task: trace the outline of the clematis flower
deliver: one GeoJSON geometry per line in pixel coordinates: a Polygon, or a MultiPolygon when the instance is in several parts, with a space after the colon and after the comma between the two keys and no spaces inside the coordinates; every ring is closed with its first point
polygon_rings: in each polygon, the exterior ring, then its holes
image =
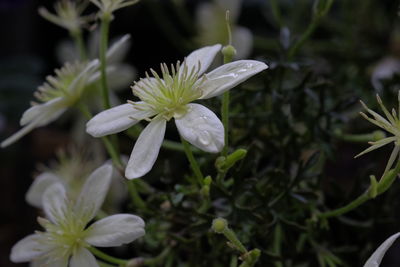
{"type": "Polygon", "coordinates": [[[165,64],[161,65],[162,73],[160,77],[153,69],[151,73],[155,76],[142,79],[132,87],[132,91],[141,101],[135,102],[129,101],[125,104],[106,110],[98,114],[87,123],[87,132],[95,137],[99,137],[123,131],[142,120],[151,121],[140,135],[134,147],[126,168],[125,175],[128,179],[138,178],[150,171],[157,157],[165,134],[166,122],[174,118],[176,125],[181,136],[191,144],[207,152],[215,153],[221,151],[224,145],[224,131],[222,123],[212,111],[202,105],[190,102],[200,99],[207,99],[221,94],[263,70],[267,69],[267,65],[262,62],[251,60],[240,60],[223,65],[208,73],[203,74],[210,65],[221,48],[220,44],[199,49],[191,53],[182,64],[178,63],[169,70],[165,64]]]}
{"type": "Polygon", "coordinates": [[[117,214],[102,219],[88,226],[89,222],[93,219],[103,202],[109,187],[111,180],[112,169],[111,165],[104,165],[92,173],[84,185],[81,193],[76,201],[70,201],[64,186],[60,183],[54,184],[46,190],[43,195],[42,202],[46,218],[38,217],[38,222],[46,230],[42,232],[38,231],[34,234],[28,236],[16,243],[12,248],[10,258],[15,263],[32,261],[39,266],[69,267],[95,267],[99,266],[95,258],[89,250],[91,246],[103,247],[118,246],[128,243],[144,235],[144,222],[140,217],[129,214],[117,214]]]}
{"type": "MultiPolygon", "coordinates": [[[[368,142],[371,146],[357,155],[355,156],[358,157],[381,147],[393,142],[395,146],[391,154],[385,169],[384,173],[386,173],[392,166],[396,158],[399,154],[400,150],[400,111],[398,115],[396,111],[394,108],[391,113],[389,112],[382,102],[381,98],[377,94],[377,101],[386,117],[385,118],[374,111],[370,109],[361,101],[362,105],[372,118],[360,111],[360,113],[363,117],[373,124],[379,127],[393,135],[374,142],[368,142]]],[[[398,94],[399,112],[400,110],[400,90],[398,94]]]]}
{"type": "Polygon", "coordinates": [[[42,17],[55,24],[66,29],[72,33],[79,32],[84,25],[90,22],[94,18],[91,16],[82,16],[83,11],[87,8],[88,2],[80,0],[76,1],[67,0],[63,0],[55,3],[54,7],[56,14],[50,13],[47,9],[43,7],[39,8],[39,13],[42,17]]]}
{"type": "MultiPolygon", "coordinates": [[[[77,61],[73,63],[66,62],[61,69],[55,69],[55,76],[48,76],[46,81],[38,90],[34,95],[40,103],[33,103],[31,107],[23,113],[20,123],[23,128],[1,143],[0,147],[5,147],[15,142],[27,134],[34,129],[49,124],[58,118],[70,107],[76,104],[81,98],[86,89],[100,79],[99,61],[96,59],[89,62],[81,62],[77,61]]],[[[120,49],[129,39],[129,35],[125,35],[108,49],[107,54],[107,58],[113,58],[118,55],[120,49]]],[[[108,74],[115,71],[113,64],[107,71],[108,74]]]]}
{"type": "Polygon", "coordinates": [[[228,32],[227,30],[225,16],[226,11],[229,10],[230,18],[230,26],[232,30],[232,44],[236,50],[235,58],[240,59],[247,58],[251,53],[253,45],[253,35],[248,28],[236,25],[241,10],[242,0],[215,0],[210,2],[200,4],[196,11],[196,23],[198,31],[198,34],[195,40],[198,43],[202,46],[217,43],[221,43],[225,44],[229,42],[228,32]],[[213,28],[209,26],[213,24],[213,28]]]}
{"type": "Polygon", "coordinates": [[[386,252],[392,245],[400,235],[400,233],[397,233],[391,236],[381,244],[373,254],[372,254],[363,267],[379,267],[382,260],[386,252]]]}
{"type": "Polygon", "coordinates": [[[90,2],[91,2],[99,8],[101,13],[104,15],[112,15],[113,12],[119,9],[135,4],[139,1],[137,0],[90,0],[90,2]]]}
{"type": "MultiPolygon", "coordinates": [[[[75,201],[79,196],[86,181],[89,175],[103,160],[99,155],[96,150],[82,150],[74,146],[67,150],[61,150],[57,152],[57,161],[51,164],[50,167],[42,166],[40,167],[41,172],[34,180],[27,192],[25,198],[29,204],[37,208],[43,208],[42,201],[42,197],[45,191],[52,185],[58,183],[62,183],[67,191],[68,196],[71,201],[75,201]]],[[[118,171],[114,170],[113,171],[110,188],[104,203],[103,206],[103,210],[110,213],[116,213],[127,195],[127,189],[122,177],[118,171]]],[[[126,162],[127,158],[123,157],[122,160],[126,162]]]]}

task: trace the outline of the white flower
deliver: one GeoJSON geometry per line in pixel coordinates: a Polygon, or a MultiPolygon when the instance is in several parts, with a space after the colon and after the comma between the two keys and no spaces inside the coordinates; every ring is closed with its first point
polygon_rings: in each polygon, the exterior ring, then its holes
{"type": "Polygon", "coordinates": [[[64,186],[60,183],[54,184],[45,191],[42,200],[44,211],[47,219],[39,217],[38,222],[45,229],[44,233],[39,231],[22,239],[11,249],[10,260],[17,263],[22,262],[33,261],[39,266],[70,267],[95,267],[99,266],[95,258],[88,249],[91,246],[103,247],[116,246],[128,243],[144,235],[144,222],[140,217],[129,214],[118,214],[107,217],[87,226],[94,217],[101,206],[108,190],[111,179],[112,169],[111,165],[104,165],[93,172],[87,180],[80,195],[76,201],[70,201],[64,186]]]}
{"type": "MultiPolygon", "coordinates": [[[[45,126],[58,118],[70,107],[76,104],[81,98],[86,89],[100,79],[99,61],[96,59],[86,63],[79,62],[71,63],[65,63],[63,67],[55,70],[55,76],[48,76],[46,81],[38,90],[34,95],[40,103],[33,103],[32,107],[25,111],[19,123],[23,128],[2,142],[0,146],[5,147],[15,142],[37,127],[45,126]]],[[[119,49],[129,40],[129,35],[125,35],[118,41],[113,44],[107,51],[107,58],[111,58],[118,57],[119,49]]],[[[107,71],[107,73],[115,72],[115,67],[111,66],[107,71]]]]}
{"type": "Polygon", "coordinates": [[[113,12],[119,9],[135,4],[139,1],[137,0],[89,0],[98,7],[103,15],[112,15],[113,12]]]}
{"type": "Polygon", "coordinates": [[[386,252],[396,240],[400,235],[400,233],[397,233],[391,236],[380,245],[377,249],[370,257],[365,264],[364,267],[379,267],[382,260],[386,252]]]}
{"type": "Polygon", "coordinates": [[[371,78],[371,82],[373,86],[378,92],[382,92],[383,88],[383,81],[392,79],[395,74],[399,74],[400,72],[400,61],[398,58],[391,56],[387,56],[379,61],[375,66],[372,72],[371,78]]]}
{"type": "Polygon", "coordinates": [[[240,59],[247,58],[251,53],[253,45],[253,35],[248,28],[236,25],[241,10],[242,0],[214,0],[213,2],[200,4],[196,11],[196,22],[198,30],[198,35],[195,40],[201,45],[207,45],[215,43],[221,43],[226,44],[229,42],[228,37],[228,33],[226,25],[225,14],[228,9],[229,11],[230,24],[232,31],[232,44],[236,50],[235,58],[240,59]],[[210,25],[214,25],[211,28],[210,25]]]}
{"type": "Polygon", "coordinates": [[[51,22],[55,24],[68,30],[73,33],[79,32],[82,26],[86,24],[92,20],[92,16],[82,16],[83,11],[87,8],[88,2],[84,0],[85,1],[77,0],[79,1],[63,0],[55,3],[54,7],[56,14],[50,13],[47,9],[43,7],[39,8],[39,14],[46,19],[51,22]]]}
{"type": "Polygon", "coordinates": [[[155,71],[151,70],[154,78],[149,77],[142,79],[132,87],[133,92],[141,101],[124,104],[104,111],[98,114],[87,123],[87,132],[95,137],[99,137],[124,131],[141,120],[149,120],[150,122],[140,135],[134,147],[126,168],[125,175],[128,179],[138,178],[150,171],[158,155],[161,144],[163,140],[167,121],[174,117],[179,133],[182,137],[193,145],[205,151],[215,153],[220,151],[224,145],[224,131],[222,123],[212,111],[201,105],[189,102],[199,99],[205,99],[217,96],[230,89],[261,71],[266,69],[267,65],[261,62],[252,60],[242,60],[223,65],[212,71],[203,75],[221,48],[220,44],[199,49],[193,52],[184,60],[183,64],[178,63],[169,70],[165,64],[161,64],[162,74],[160,78],[155,71]]]}

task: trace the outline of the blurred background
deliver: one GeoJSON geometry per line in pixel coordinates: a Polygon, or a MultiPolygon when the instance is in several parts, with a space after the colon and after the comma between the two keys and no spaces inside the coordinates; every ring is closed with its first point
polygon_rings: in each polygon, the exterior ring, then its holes
{"type": "MultiPolygon", "coordinates": [[[[289,48],[307,30],[318,2],[325,1],[265,0],[244,0],[236,14],[231,14],[232,23],[244,33],[236,40],[238,45],[243,45],[240,57],[266,61],[271,68],[264,78],[265,88],[258,96],[277,93],[275,89],[283,82],[283,87],[301,83],[310,77],[315,86],[324,86],[323,97],[328,104],[341,104],[329,112],[334,118],[332,123],[342,130],[354,133],[362,132],[369,127],[357,117],[358,98],[375,105],[374,95],[379,92],[391,108],[396,106],[396,93],[399,88],[400,59],[400,30],[398,20],[399,1],[389,0],[384,1],[364,0],[337,0],[324,18],[320,21],[310,37],[292,58],[288,57],[289,48]],[[284,80],[278,80],[284,69],[287,73],[284,80]]],[[[68,32],[50,23],[38,15],[37,10],[42,5],[52,11],[54,0],[0,0],[0,141],[20,129],[19,120],[22,114],[29,106],[34,91],[54,69],[60,67],[60,43],[69,38],[68,32]]],[[[132,45],[124,61],[134,66],[136,70],[135,79],[144,76],[144,72],[150,68],[158,69],[159,62],[174,63],[198,47],[219,42],[227,44],[227,36],[220,27],[224,28],[224,12],[216,11],[218,15],[214,16],[203,4],[216,4],[212,1],[190,0],[143,0],[138,4],[116,12],[114,20],[111,25],[111,38],[127,33],[131,34],[132,45]]],[[[71,116],[33,131],[12,146],[0,150],[0,267],[17,266],[8,261],[10,249],[18,240],[38,229],[36,221],[37,211],[26,204],[24,197],[40,164],[48,164],[55,156],[57,149],[67,146],[70,142],[71,116]]],[[[354,214],[351,220],[347,218],[332,223],[331,233],[324,236],[340,248],[336,252],[346,259],[344,266],[361,266],[369,252],[390,235],[400,230],[400,219],[397,211],[400,207],[398,196],[400,187],[396,184],[387,197],[378,199],[354,214]],[[370,240],[364,254],[357,255],[359,247],[366,245],[365,240],[370,240]],[[364,230],[353,233],[354,225],[364,230]]],[[[383,168],[390,148],[365,157],[364,161],[351,159],[365,148],[367,144],[350,144],[328,136],[324,141],[329,148],[331,156],[321,171],[321,188],[326,195],[325,202],[329,207],[337,207],[352,199],[365,189],[368,173],[383,168]]],[[[384,266],[399,266],[400,260],[394,251],[386,257],[384,266]]],[[[128,83],[126,89],[118,92],[122,99],[131,97],[128,83]]],[[[128,154],[133,143],[128,143],[122,150],[128,154]]],[[[95,31],[96,25],[90,30],[95,31]]]]}

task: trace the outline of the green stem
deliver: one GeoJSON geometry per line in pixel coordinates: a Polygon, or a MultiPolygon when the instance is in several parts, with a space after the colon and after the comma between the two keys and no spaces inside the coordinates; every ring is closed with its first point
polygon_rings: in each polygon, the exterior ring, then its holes
{"type": "Polygon", "coordinates": [[[102,90],[103,102],[105,109],[109,109],[111,107],[110,102],[108,88],[106,72],[107,63],[106,60],[106,56],[108,44],[108,40],[110,21],[111,17],[106,14],[104,14],[101,21],[101,31],[100,48],[99,55],[101,66],[100,64],[101,78],[101,86],[102,90]]]}
{"type": "Polygon", "coordinates": [[[88,59],[85,46],[82,35],[82,33],[79,29],[79,31],[72,32],[70,33],[72,37],[79,52],[80,58],[83,62],[84,61],[88,59]]]}
{"type": "Polygon", "coordinates": [[[134,205],[138,208],[144,210],[146,209],[146,204],[140,196],[137,190],[137,185],[135,184],[135,180],[129,180],[127,181],[128,185],[128,189],[132,200],[134,205]]]}
{"type": "Polygon", "coordinates": [[[144,265],[153,265],[158,264],[163,262],[166,256],[170,253],[171,249],[170,247],[166,247],[159,255],[154,258],[145,259],[144,261],[144,265]]]}
{"type": "MultiPolygon", "coordinates": [[[[222,152],[222,156],[227,156],[228,150],[228,145],[229,139],[228,135],[229,131],[229,112],[230,94],[229,90],[225,92],[224,92],[222,100],[221,112],[223,127],[224,125],[224,146],[222,152]]],[[[235,52],[234,48],[230,45],[227,45],[222,51],[224,60],[224,64],[230,63],[233,59],[235,52]]],[[[228,24],[228,29],[229,35],[230,37],[230,28],[228,24]]]]}
{"type": "MultiPolygon", "coordinates": [[[[111,142],[107,137],[102,137],[101,139],[106,148],[106,149],[112,160],[115,166],[119,169],[123,169],[123,164],[120,158],[119,154],[111,142]]],[[[89,121],[92,117],[93,117],[88,108],[82,102],[78,102],[78,107],[80,110],[89,121]]]]}
{"type": "Polygon", "coordinates": [[[89,251],[91,252],[97,257],[105,261],[113,264],[125,266],[128,262],[128,260],[125,260],[111,256],[101,251],[94,247],[88,247],[89,251]]]}
{"type": "Polygon", "coordinates": [[[277,0],[270,0],[270,4],[272,12],[273,15],[279,26],[282,27],[282,18],[278,3],[277,4],[277,0]]]}
{"type": "Polygon", "coordinates": [[[335,131],[334,132],[334,136],[339,139],[347,142],[358,143],[365,143],[371,141],[377,141],[386,137],[385,133],[383,131],[377,130],[371,133],[363,134],[345,134],[339,129],[335,131]]]}
{"type": "Polygon", "coordinates": [[[314,14],[313,18],[311,22],[308,26],[306,30],[293,46],[290,49],[288,53],[288,60],[292,60],[294,56],[301,47],[314,32],[315,30],[318,26],[323,17],[328,13],[332,5],[334,0],[327,0],[327,2],[324,2],[322,7],[315,7],[314,14]]]}
{"type": "MultiPolygon", "coordinates": [[[[330,211],[319,214],[318,216],[320,219],[324,219],[332,217],[336,217],[348,212],[356,208],[368,200],[372,198],[369,192],[372,188],[374,185],[371,184],[371,186],[366,192],[348,204],[340,208],[330,211]]],[[[397,164],[394,169],[387,172],[382,178],[376,186],[377,186],[376,190],[377,194],[372,197],[375,197],[387,191],[390,187],[393,182],[400,171],[400,160],[398,160],[397,164]]]]}
{"type": "Polygon", "coordinates": [[[190,148],[190,144],[185,140],[181,137],[181,142],[182,142],[185,153],[190,163],[192,169],[195,175],[200,186],[202,186],[204,177],[197,162],[194,157],[191,149],[190,148]]]}

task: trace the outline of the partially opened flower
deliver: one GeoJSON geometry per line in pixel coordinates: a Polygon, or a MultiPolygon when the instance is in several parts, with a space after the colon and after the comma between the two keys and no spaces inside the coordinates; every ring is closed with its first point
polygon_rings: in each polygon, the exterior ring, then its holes
{"type": "Polygon", "coordinates": [[[392,245],[400,235],[400,233],[396,233],[383,242],[370,257],[365,264],[364,267],[379,267],[382,260],[386,252],[392,245]]]}
{"type": "Polygon", "coordinates": [[[161,144],[163,140],[167,121],[174,118],[179,132],[182,137],[193,145],[207,152],[217,153],[224,147],[224,131],[222,123],[214,113],[203,105],[190,103],[198,99],[207,99],[221,94],[261,71],[266,69],[267,65],[262,62],[251,60],[241,60],[223,65],[207,74],[203,74],[210,65],[221,48],[221,44],[202,48],[191,53],[182,64],[178,63],[169,70],[165,64],[161,65],[162,73],[160,77],[154,70],[150,70],[155,77],[142,79],[132,87],[133,92],[141,101],[124,104],[104,111],[98,114],[87,123],[87,132],[95,137],[99,137],[124,131],[141,120],[151,121],[140,135],[134,147],[126,168],[125,176],[130,179],[141,177],[151,169],[158,155],[161,144]]]}
{"type": "MultiPolygon", "coordinates": [[[[385,169],[384,173],[386,173],[392,166],[396,158],[399,154],[400,150],[400,111],[398,115],[394,108],[390,113],[387,109],[378,95],[377,96],[377,100],[382,110],[386,117],[385,118],[374,111],[370,109],[362,102],[361,102],[363,106],[372,118],[362,112],[359,113],[370,122],[388,132],[393,135],[374,142],[368,142],[371,146],[367,149],[355,156],[358,157],[381,147],[390,143],[394,142],[394,148],[391,154],[385,169]]],[[[400,90],[398,94],[399,110],[400,108],[400,90]]]]}
{"type": "Polygon", "coordinates": [[[89,15],[90,16],[82,16],[83,11],[87,8],[88,2],[84,0],[70,1],[72,0],[62,0],[55,3],[54,7],[56,14],[50,13],[47,9],[43,7],[39,8],[39,14],[46,19],[51,22],[57,25],[66,29],[72,33],[79,32],[82,27],[93,19],[93,17],[89,15]]]}
{"type": "MultiPolygon", "coordinates": [[[[96,59],[89,62],[81,62],[77,61],[73,63],[66,62],[61,69],[55,69],[55,76],[47,76],[47,82],[40,86],[34,95],[39,103],[32,102],[32,107],[25,111],[19,123],[23,128],[2,142],[0,146],[5,147],[15,142],[34,129],[38,127],[44,126],[52,122],[61,116],[67,109],[80,101],[84,92],[100,79],[99,61],[96,59]]],[[[107,54],[108,59],[118,58],[119,51],[129,39],[129,35],[125,35],[108,49],[107,54]]],[[[113,64],[107,70],[107,74],[112,75],[116,70],[113,64]]]]}
{"type": "Polygon", "coordinates": [[[119,9],[135,4],[139,1],[137,0],[90,0],[91,2],[97,6],[102,14],[108,16],[112,15],[113,12],[119,9]]]}
{"type": "Polygon", "coordinates": [[[42,199],[44,211],[47,218],[38,217],[38,222],[45,229],[44,233],[39,231],[20,240],[12,249],[10,257],[14,263],[33,261],[39,266],[70,267],[95,267],[99,266],[94,256],[89,250],[91,246],[103,247],[118,246],[131,242],[144,235],[144,222],[140,217],[129,214],[117,214],[102,219],[88,226],[102,205],[111,180],[112,169],[111,165],[104,165],[93,172],[84,184],[83,189],[76,201],[70,201],[64,186],[59,183],[54,184],[45,191],[42,199]]]}

